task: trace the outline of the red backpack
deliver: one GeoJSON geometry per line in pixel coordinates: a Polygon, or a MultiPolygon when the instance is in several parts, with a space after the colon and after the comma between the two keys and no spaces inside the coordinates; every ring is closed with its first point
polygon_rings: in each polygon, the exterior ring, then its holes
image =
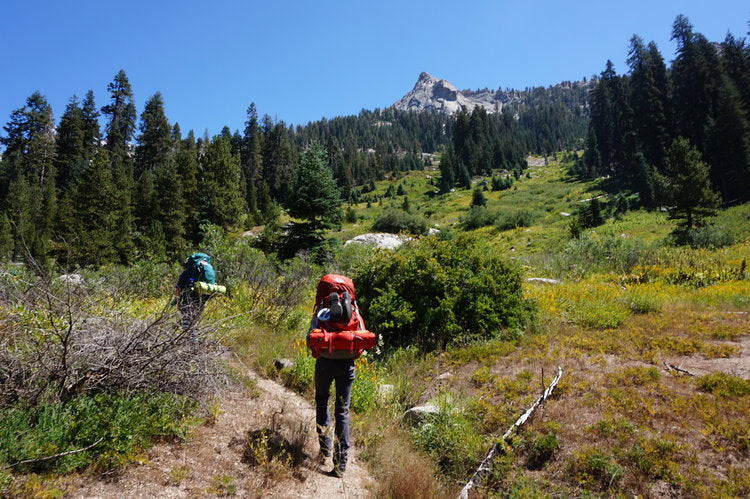
{"type": "Polygon", "coordinates": [[[308,334],[307,345],[311,350],[313,357],[317,358],[322,352],[333,358],[356,358],[360,356],[363,350],[375,347],[375,335],[365,329],[364,321],[359,313],[355,299],[354,286],[352,280],[347,277],[334,274],[326,274],[320,280],[317,287],[315,304],[313,313],[318,314],[317,327],[308,334]],[[323,309],[327,309],[327,313],[319,314],[323,309]]]}

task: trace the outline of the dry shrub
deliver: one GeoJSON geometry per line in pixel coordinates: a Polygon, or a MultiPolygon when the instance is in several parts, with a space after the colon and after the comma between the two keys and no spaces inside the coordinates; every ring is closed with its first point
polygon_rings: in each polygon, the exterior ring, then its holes
{"type": "Polygon", "coordinates": [[[378,470],[379,482],[379,489],[376,493],[376,497],[414,499],[429,499],[455,496],[443,486],[436,477],[437,471],[431,459],[421,454],[409,446],[409,436],[398,430],[383,436],[375,450],[374,463],[378,470]]]}
{"type": "Polygon", "coordinates": [[[0,279],[0,308],[4,317],[3,331],[0,337],[0,407],[7,407],[21,402],[32,405],[66,400],[85,393],[130,393],[138,391],[174,393],[196,398],[226,378],[216,360],[223,352],[216,339],[217,325],[196,325],[190,335],[180,328],[176,309],[167,306],[154,312],[147,318],[138,318],[130,308],[135,298],[114,291],[104,292],[102,287],[91,287],[83,282],[71,283],[43,277],[24,277],[11,279],[0,279]]]}
{"type": "Polygon", "coordinates": [[[308,433],[307,428],[301,428],[299,432],[293,432],[290,439],[285,438],[280,431],[268,428],[249,431],[247,435],[242,460],[252,467],[260,469],[263,474],[263,484],[275,483],[294,476],[295,472],[304,461],[307,456],[304,452],[308,433]]]}

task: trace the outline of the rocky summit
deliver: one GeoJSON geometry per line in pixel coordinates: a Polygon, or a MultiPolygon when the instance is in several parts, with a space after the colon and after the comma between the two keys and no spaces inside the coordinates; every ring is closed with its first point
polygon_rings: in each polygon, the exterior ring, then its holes
{"type": "Polygon", "coordinates": [[[422,71],[413,89],[395,104],[396,109],[414,111],[434,111],[449,114],[453,114],[463,109],[470,113],[475,107],[483,107],[488,113],[496,113],[501,112],[504,105],[518,97],[512,94],[500,91],[482,90],[475,91],[465,90],[457,90],[455,86],[446,80],[436,78],[422,71]]]}

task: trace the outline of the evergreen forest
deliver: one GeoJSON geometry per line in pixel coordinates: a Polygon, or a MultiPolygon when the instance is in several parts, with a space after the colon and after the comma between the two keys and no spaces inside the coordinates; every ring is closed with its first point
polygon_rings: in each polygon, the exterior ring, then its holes
{"type": "Polygon", "coordinates": [[[336,180],[331,195],[342,201],[360,202],[373,184],[391,173],[423,169],[434,153],[447,149],[442,189],[468,185],[469,177],[500,168],[521,173],[529,152],[547,153],[580,147],[587,120],[586,87],[569,85],[523,90],[520,101],[507,114],[492,116],[480,110],[451,117],[439,114],[402,112],[391,108],[318,121],[295,127],[259,114],[254,104],[248,105],[245,130],[232,132],[227,126],[217,136],[196,137],[193,131],[184,132],[165,115],[165,98],[158,92],[146,100],[139,117],[131,85],[125,71],[120,71],[108,86],[108,102],[99,108],[92,90],[82,100],[73,95],[56,124],[51,106],[40,92],[34,92],[11,115],[0,138],[4,147],[0,171],[0,259],[51,258],[65,266],[125,264],[144,258],[159,260],[177,257],[202,240],[206,225],[235,229],[278,225],[284,209],[293,213],[300,194],[294,188],[304,151],[317,144],[325,153],[317,157],[327,166],[320,172],[336,180]]]}
{"type": "Polygon", "coordinates": [[[609,60],[589,98],[591,113],[584,154],[573,171],[583,178],[610,176],[618,182],[619,188],[637,192],[642,206],[652,209],[661,206],[691,203],[708,210],[750,201],[750,50],[744,38],[737,38],[729,33],[721,43],[711,42],[694,28],[687,18],[679,15],[672,26],[671,38],[676,44],[676,56],[669,67],[654,42],[646,43],[637,34],[631,38],[628,53],[628,72],[619,76],[609,60]],[[682,176],[690,183],[699,183],[698,192],[672,185],[682,176]],[[675,155],[684,157],[688,150],[693,159],[679,168],[675,155]]]}

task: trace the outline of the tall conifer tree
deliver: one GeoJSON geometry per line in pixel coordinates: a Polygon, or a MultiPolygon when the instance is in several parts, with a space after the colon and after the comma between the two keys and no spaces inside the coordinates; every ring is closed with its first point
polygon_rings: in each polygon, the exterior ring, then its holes
{"type": "Polygon", "coordinates": [[[340,194],[332,175],[323,147],[315,143],[303,153],[300,164],[297,169],[292,191],[292,195],[288,204],[288,209],[291,216],[308,220],[313,231],[319,230],[326,224],[340,222],[342,218],[340,194]]]}
{"type": "Polygon", "coordinates": [[[640,37],[634,35],[631,40],[628,62],[630,69],[630,81],[631,95],[630,104],[633,111],[633,127],[637,142],[637,146],[649,164],[659,167],[663,166],[669,134],[666,110],[668,103],[666,84],[662,76],[666,71],[663,60],[656,47],[652,41],[647,48],[640,37]]]}
{"type": "Polygon", "coordinates": [[[73,180],[78,176],[85,166],[84,133],[82,111],[75,94],[69,102],[57,128],[57,138],[56,142],[57,150],[56,161],[57,183],[58,188],[65,191],[73,180]]]}
{"type": "Polygon", "coordinates": [[[120,70],[107,88],[110,94],[110,103],[102,107],[102,112],[108,119],[106,126],[106,144],[114,182],[118,209],[115,215],[121,236],[116,240],[117,252],[122,263],[129,262],[134,251],[134,211],[133,200],[135,192],[133,173],[133,164],[130,152],[135,128],[136,112],[131,85],[124,71],[120,70]]]}
{"type": "Polygon", "coordinates": [[[260,223],[261,219],[259,211],[258,193],[258,189],[262,176],[263,161],[262,156],[262,132],[258,120],[257,109],[255,103],[251,103],[247,111],[247,119],[243,139],[243,145],[241,157],[243,174],[245,181],[245,197],[248,213],[256,223],[260,223]]]}
{"type": "Polygon", "coordinates": [[[95,103],[93,90],[88,90],[81,105],[81,114],[83,134],[83,139],[84,155],[88,160],[92,159],[97,152],[100,146],[100,142],[101,134],[99,124],[99,119],[100,115],[95,103]]]}
{"type": "Polygon", "coordinates": [[[241,176],[239,155],[233,155],[231,151],[231,139],[218,135],[205,146],[205,153],[202,158],[203,174],[203,180],[201,184],[203,192],[203,214],[205,219],[214,224],[227,228],[237,224],[244,210],[244,203],[240,181],[241,176]]]}
{"type": "Polygon", "coordinates": [[[175,158],[175,162],[182,189],[185,234],[187,239],[191,241],[195,244],[200,243],[199,239],[200,195],[198,187],[199,183],[198,154],[193,131],[191,129],[186,138],[180,141],[175,158]]]}
{"type": "Polygon", "coordinates": [[[16,227],[14,232],[16,255],[26,255],[26,248],[34,258],[43,259],[46,255],[48,241],[51,236],[56,207],[55,134],[52,110],[45,97],[35,91],[26,101],[25,106],[12,112],[9,124],[3,128],[8,135],[0,140],[6,146],[0,173],[0,194],[5,206],[9,208],[9,214],[12,222],[16,227]]]}
{"type": "Polygon", "coordinates": [[[75,226],[74,237],[76,237],[74,254],[78,263],[99,265],[113,263],[120,261],[117,242],[121,236],[118,217],[120,207],[107,150],[100,150],[83,173],[75,189],[75,196],[73,204],[75,226]]]}
{"type": "Polygon", "coordinates": [[[134,178],[138,179],[145,170],[155,170],[168,162],[173,149],[171,134],[172,130],[165,114],[163,97],[160,92],[157,92],[147,100],[140,118],[139,129],[140,133],[137,138],[134,178]]]}

